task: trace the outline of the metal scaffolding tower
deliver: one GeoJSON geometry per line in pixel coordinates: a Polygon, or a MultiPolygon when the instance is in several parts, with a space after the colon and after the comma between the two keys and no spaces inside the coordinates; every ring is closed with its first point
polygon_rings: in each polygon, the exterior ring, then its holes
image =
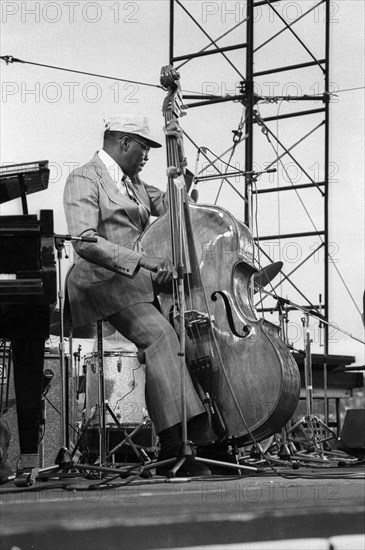
{"type": "MultiPolygon", "coordinates": [[[[183,97],[189,109],[211,105],[221,106],[229,102],[240,102],[244,109],[244,118],[234,132],[234,145],[229,150],[235,150],[237,145],[244,145],[244,161],[245,181],[242,193],[237,192],[244,200],[245,221],[252,231],[259,227],[259,231],[255,238],[260,257],[259,267],[263,265],[263,258],[270,262],[280,259],[284,264],[280,284],[291,300],[322,315],[325,321],[329,316],[329,264],[332,260],[329,238],[329,188],[335,177],[336,165],[329,160],[329,106],[331,95],[329,76],[329,45],[331,17],[336,17],[329,0],[320,0],[313,4],[303,0],[296,2],[285,0],[247,0],[244,7],[241,2],[200,2],[199,12],[195,2],[170,0],[170,63],[180,70],[184,65],[184,80],[194,62],[209,64],[219,56],[224,56],[229,70],[234,69],[241,77],[236,93],[214,94],[183,92],[183,97]],[[193,37],[189,24],[207,38],[209,42],[197,52],[184,53],[190,40],[181,41],[181,31],[177,38],[176,27],[184,28],[184,38],[193,37]],[[225,25],[223,34],[213,39],[206,29],[208,19],[218,15],[225,25]],[[230,33],[241,31],[239,42],[222,46],[217,43],[225,40],[230,33]],[[275,177],[270,171],[258,178],[254,171],[276,168],[275,177]],[[233,16],[235,24],[230,28],[227,21],[233,16]],[[232,56],[240,54],[235,63],[232,56]],[[295,263],[292,257],[296,251],[295,263]]],[[[329,326],[313,318],[313,340],[322,348],[325,358],[329,352],[329,326]]],[[[273,307],[265,307],[268,296],[263,295],[258,300],[255,307],[262,312],[273,311],[273,307]]],[[[304,315],[286,305],[288,315],[304,315]]],[[[304,338],[304,323],[303,319],[294,322],[301,330],[304,338]]],[[[216,168],[224,183],[229,183],[222,173],[216,168]]],[[[194,138],[187,136],[196,147],[194,138]]],[[[277,284],[269,290],[275,292],[277,284]]],[[[217,164],[209,161],[208,166],[217,164]]]]}

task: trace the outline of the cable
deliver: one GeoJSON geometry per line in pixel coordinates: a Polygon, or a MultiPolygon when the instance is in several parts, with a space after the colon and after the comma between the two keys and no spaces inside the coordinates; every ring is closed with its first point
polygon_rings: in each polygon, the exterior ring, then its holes
{"type": "MultiPolygon", "coordinates": [[[[203,148],[210,153],[215,159],[233,170],[237,170],[237,166],[234,166],[230,164],[231,163],[225,161],[220,157],[213,152],[210,148],[206,147],[203,148]]],[[[200,174],[207,170],[207,168],[214,164],[213,162],[206,167],[202,168],[200,172],[198,173],[200,174]]],[[[230,149],[231,151],[236,148],[237,143],[235,143],[230,149]]],[[[241,143],[244,139],[243,137],[238,143],[241,143]]],[[[222,173],[222,176],[227,175],[224,173],[222,173]]]]}
{"type": "Polygon", "coordinates": [[[273,103],[277,102],[281,100],[286,101],[297,101],[304,98],[309,97],[313,98],[315,97],[322,98],[325,96],[334,96],[336,97],[338,93],[346,92],[351,91],[361,90],[365,89],[365,86],[361,86],[359,87],[355,87],[341,90],[337,90],[332,92],[329,91],[321,93],[315,94],[306,94],[299,96],[261,96],[258,100],[259,103],[273,103]]]}
{"type": "MultiPolygon", "coordinates": [[[[303,167],[298,161],[289,151],[295,147],[305,139],[314,131],[324,124],[324,121],[320,122],[314,129],[309,132],[304,136],[289,149],[287,149],[269,128],[265,123],[259,113],[259,106],[255,112],[255,121],[261,128],[262,133],[266,136],[271,146],[275,149],[269,139],[269,135],[273,136],[275,139],[284,150],[285,154],[281,155],[277,160],[279,160],[287,154],[294,162],[307,177],[312,184],[317,188],[322,197],[324,197],[324,192],[320,188],[316,181],[309,175],[303,167]]],[[[291,182],[292,186],[294,184],[291,182]]]]}
{"type": "Polygon", "coordinates": [[[131,389],[115,402],[115,404],[113,408],[113,412],[115,412],[120,402],[133,392],[137,386],[135,376],[135,371],[141,368],[142,365],[140,363],[139,366],[133,369],[132,370],[132,377],[133,375],[132,385],[131,389]]]}
{"type": "MultiPolygon", "coordinates": [[[[111,80],[124,82],[143,86],[154,87],[160,89],[164,88],[160,85],[116,77],[72,69],[62,67],[22,60],[9,55],[0,56],[0,58],[8,64],[16,62],[26,64],[42,67],[78,74],[82,74],[88,76],[93,76],[97,78],[107,79],[111,80]]],[[[339,90],[335,92],[328,92],[328,95],[336,96],[336,94],[349,91],[352,91],[365,89],[364,85],[363,87],[356,87],[347,89],[339,90]]],[[[277,97],[264,96],[258,101],[277,101],[285,98],[277,97]]],[[[211,97],[211,95],[189,90],[182,89],[182,93],[191,93],[199,96],[203,95],[207,95],[207,97],[211,97]]],[[[311,94],[320,97],[324,94],[311,94]]],[[[297,98],[293,97],[291,99],[295,100],[297,98]]],[[[230,96],[227,93],[225,97],[230,96]]],[[[184,63],[178,67],[179,69],[184,63]]],[[[223,96],[215,96],[219,98],[223,96]]]]}
{"type": "MultiPolygon", "coordinates": [[[[200,149],[203,155],[209,162],[207,166],[202,169],[199,173],[201,174],[211,166],[217,171],[218,175],[221,175],[225,180],[239,196],[244,202],[246,199],[231,183],[227,177],[226,179],[224,175],[220,169],[215,166],[216,161],[221,159],[213,153],[207,148],[199,147],[193,139],[183,130],[184,135],[193,145],[196,149],[200,149]],[[206,149],[212,153],[216,158],[215,162],[209,160],[208,156],[206,154],[202,149],[206,149]]],[[[224,155],[230,151],[231,151],[232,147],[228,148],[223,154],[224,155]]],[[[240,140],[240,144],[243,140],[244,142],[245,137],[240,140]]],[[[236,169],[236,167],[233,168],[236,169]]]]}
{"type": "Polygon", "coordinates": [[[238,125],[238,129],[232,131],[234,135],[233,138],[233,144],[228,162],[228,163],[223,161],[227,168],[225,174],[223,174],[221,182],[217,192],[216,198],[213,205],[216,205],[225,179],[224,176],[227,172],[228,166],[232,166],[230,164],[236,149],[237,145],[241,142],[242,138],[242,131],[246,122],[246,119],[244,119],[245,110],[244,108],[238,125]]]}
{"type": "Polygon", "coordinates": [[[365,89],[365,86],[361,86],[363,87],[358,87],[350,88],[346,89],[338,90],[335,92],[328,92],[330,96],[331,95],[336,95],[338,93],[346,92],[350,91],[361,90],[365,89]]]}
{"type": "Polygon", "coordinates": [[[130,83],[134,84],[138,84],[142,86],[156,87],[157,88],[162,89],[164,88],[160,85],[153,84],[139,81],[126,79],[93,73],[56,66],[28,61],[19,59],[12,56],[0,56],[0,58],[6,62],[6,64],[17,62],[36,66],[59,70],[72,73],[81,74],[89,76],[93,76],[99,78],[108,79],[130,83]]]}
{"type": "MultiPolygon", "coordinates": [[[[19,59],[12,56],[5,55],[0,57],[7,64],[17,62],[42,67],[73,73],[105,79],[124,82],[133,84],[137,84],[143,86],[153,87],[164,90],[164,88],[160,85],[143,82],[104,75],[71,69],[55,66],[33,62],[19,59]]],[[[203,94],[199,92],[183,89],[182,92],[187,93],[195,94],[200,96],[203,95],[207,95],[207,97],[211,97],[210,94],[203,94]]],[[[215,97],[221,97],[220,95],[215,97]]]]}

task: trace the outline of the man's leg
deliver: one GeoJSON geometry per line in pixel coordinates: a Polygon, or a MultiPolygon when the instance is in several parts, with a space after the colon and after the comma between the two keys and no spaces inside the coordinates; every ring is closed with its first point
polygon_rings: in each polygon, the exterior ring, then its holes
{"type": "MultiPolygon", "coordinates": [[[[181,408],[180,360],[179,356],[180,346],[176,333],[168,321],[152,303],[141,303],[132,306],[112,316],[107,319],[121,334],[130,340],[138,347],[140,360],[146,363],[146,390],[149,407],[149,412],[157,433],[158,433],[182,421],[181,408]]],[[[187,419],[192,418],[206,412],[194,388],[190,377],[187,372],[186,381],[186,393],[187,419]]]]}

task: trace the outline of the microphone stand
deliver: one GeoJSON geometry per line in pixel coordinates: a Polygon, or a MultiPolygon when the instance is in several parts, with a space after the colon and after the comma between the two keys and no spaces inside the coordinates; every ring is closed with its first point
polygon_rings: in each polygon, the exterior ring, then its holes
{"type": "MultiPolygon", "coordinates": [[[[177,195],[178,203],[176,218],[171,210],[171,238],[176,237],[176,242],[172,242],[172,262],[177,268],[177,278],[179,305],[179,327],[180,345],[178,354],[180,366],[181,394],[182,426],[182,441],[175,458],[155,463],[154,466],[175,462],[174,466],[168,473],[168,477],[175,477],[176,473],[186,461],[194,461],[208,464],[220,464],[236,470],[246,469],[257,472],[256,468],[196,457],[192,442],[188,441],[187,426],[186,373],[185,350],[186,339],[185,334],[185,324],[186,306],[185,301],[184,236],[184,208],[186,196],[183,192],[185,185],[184,177],[186,164],[186,160],[180,160],[184,156],[181,146],[179,152],[177,143],[173,144],[167,140],[167,152],[168,164],[167,173],[169,180],[169,191],[173,195],[177,195]]],[[[168,97],[164,104],[163,109],[166,124],[179,118],[179,114],[184,109],[179,91],[179,75],[172,66],[168,65],[162,68],[160,81],[163,88],[169,92],[168,97]]],[[[169,200],[172,201],[172,195],[169,200]]]]}
{"type": "Polygon", "coordinates": [[[287,431],[288,436],[299,428],[301,429],[307,439],[307,448],[303,451],[294,452],[292,458],[299,461],[319,463],[334,466],[330,461],[331,458],[336,461],[335,465],[338,465],[338,461],[343,461],[349,463],[356,461],[341,451],[324,451],[323,442],[335,438],[338,442],[338,437],[334,431],[318,417],[314,414],[313,399],[313,387],[312,366],[311,345],[312,341],[310,337],[309,324],[310,317],[320,318],[322,322],[340,331],[365,344],[359,339],[353,336],[346,331],[325,320],[319,313],[301,306],[267,291],[261,288],[260,291],[267,295],[272,297],[278,301],[279,312],[283,304],[287,304],[304,313],[305,317],[303,319],[305,330],[304,340],[305,354],[304,368],[306,393],[305,397],[306,405],[306,413],[294,424],[287,431]],[[330,432],[331,436],[326,438],[320,439],[319,434],[319,429],[330,432]],[[303,428],[306,424],[307,429],[303,428]]]}
{"type": "Polygon", "coordinates": [[[321,314],[314,310],[308,309],[293,302],[287,299],[280,297],[277,295],[264,290],[262,287],[259,292],[261,292],[269,296],[270,296],[276,300],[280,300],[281,303],[289,305],[298,310],[303,312],[306,316],[308,314],[309,316],[320,319],[322,323],[324,323],[330,327],[336,329],[336,330],[365,345],[365,341],[357,337],[345,330],[339,327],[337,324],[327,321],[321,314]]]}
{"type": "Polygon", "coordinates": [[[44,475],[51,474],[56,471],[69,469],[73,464],[72,456],[68,448],[69,439],[68,424],[68,406],[66,406],[66,399],[69,400],[68,391],[68,367],[66,368],[64,325],[64,293],[62,289],[63,278],[62,275],[62,259],[65,241],[76,241],[97,242],[97,238],[79,237],[74,237],[68,234],[54,234],[54,241],[57,252],[58,293],[60,325],[60,340],[59,344],[60,360],[60,390],[61,412],[60,417],[61,423],[60,448],[55,460],[55,465],[50,467],[43,468],[39,470],[39,475],[45,479],[44,475]]]}
{"type": "MultiPolygon", "coordinates": [[[[285,461],[290,460],[290,451],[288,445],[286,426],[285,424],[281,429],[281,445],[277,454],[278,454],[279,459],[285,461]]],[[[277,308],[279,315],[279,322],[281,329],[282,338],[285,345],[288,343],[287,338],[286,324],[287,322],[287,312],[284,312],[284,305],[279,299],[277,302],[277,308]]]]}
{"type": "MultiPolygon", "coordinates": [[[[186,389],[186,377],[185,354],[186,339],[185,330],[185,310],[186,312],[185,301],[184,274],[183,243],[183,229],[182,225],[184,217],[184,212],[183,208],[184,202],[181,198],[179,202],[180,211],[178,217],[178,233],[179,237],[178,256],[176,259],[177,269],[177,282],[179,302],[179,331],[180,349],[179,353],[180,367],[181,400],[182,418],[182,441],[178,452],[177,461],[169,473],[169,477],[175,477],[176,473],[185,462],[195,456],[192,443],[188,440],[187,427],[186,389]]],[[[179,176],[178,172],[176,175],[179,176]]]]}
{"type": "MultiPolygon", "coordinates": [[[[110,468],[103,465],[106,463],[106,458],[105,415],[105,411],[107,404],[104,398],[100,407],[102,411],[100,421],[104,429],[102,430],[99,445],[99,458],[101,465],[80,463],[74,465],[73,458],[78,449],[83,431],[81,433],[74,446],[72,453],[68,450],[68,431],[66,428],[66,423],[68,429],[68,413],[66,416],[66,405],[65,400],[68,399],[68,369],[66,369],[64,338],[64,294],[62,290],[62,253],[65,241],[81,241],[93,243],[97,242],[97,239],[92,237],[74,237],[68,234],[64,235],[56,234],[54,236],[55,247],[57,251],[58,281],[58,292],[60,323],[60,341],[59,345],[60,355],[61,404],[61,433],[60,440],[61,446],[55,460],[55,464],[51,466],[39,469],[34,469],[29,473],[25,473],[18,481],[15,479],[15,484],[20,487],[28,487],[34,484],[36,477],[42,481],[46,481],[57,472],[61,471],[60,476],[71,468],[78,470],[86,477],[90,477],[90,472],[95,470],[97,477],[101,478],[109,474],[114,474],[118,477],[134,470],[136,466],[125,468],[110,468]]],[[[99,383],[104,384],[103,371],[99,367],[99,383]]],[[[133,447],[134,446],[130,436],[125,432],[125,437],[133,447]]],[[[97,355],[102,358],[102,342],[97,355]]],[[[142,462],[143,457],[138,452],[137,456],[140,457],[142,462]]],[[[101,321],[98,328],[101,332],[101,321]]],[[[113,418],[117,423],[117,418],[113,418]]],[[[111,410],[108,411],[113,415],[111,410]]]]}
{"type": "MultiPolygon", "coordinates": [[[[186,340],[185,330],[186,322],[185,284],[184,279],[185,268],[184,261],[184,251],[183,242],[184,234],[183,225],[185,216],[184,211],[184,199],[181,192],[179,203],[179,210],[177,219],[178,249],[176,256],[173,260],[175,265],[177,265],[177,280],[179,304],[179,348],[181,395],[182,425],[182,432],[181,443],[176,457],[152,463],[145,466],[145,470],[164,465],[175,463],[172,468],[168,471],[167,477],[174,478],[179,470],[185,463],[194,461],[208,465],[215,465],[235,470],[239,476],[244,469],[253,472],[258,472],[256,467],[209,459],[195,456],[194,444],[188,440],[187,422],[186,370],[185,354],[186,340]]],[[[171,166],[168,170],[168,177],[174,178],[174,185],[181,191],[183,187],[179,178],[181,177],[183,181],[182,171],[171,166]]]]}
{"type": "MultiPolygon", "coordinates": [[[[252,220],[252,182],[257,179],[260,175],[267,173],[272,173],[278,170],[275,168],[269,168],[262,171],[245,171],[237,170],[229,172],[214,174],[213,175],[201,176],[194,175],[191,188],[192,186],[191,197],[194,191],[196,191],[198,182],[203,181],[208,181],[213,180],[222,179],[228,183],[229,185],[248,206],[249,210],[248,219],[249,217],[248,226],[251,231],[252,229],[252,223],[249,221],[252,220]],[[248,182],[247,197],[246,197],[230,182],[230,178],[237,177],[245,176],[248,182]]],[[[202,149],[207,149],[205,148],[199,148],[202,149]]]]}

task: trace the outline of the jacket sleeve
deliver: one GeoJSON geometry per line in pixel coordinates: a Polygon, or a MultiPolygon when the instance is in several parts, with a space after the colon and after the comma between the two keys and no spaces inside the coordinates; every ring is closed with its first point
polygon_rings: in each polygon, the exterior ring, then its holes
{"type": "Polygon", "coordinates": [[[167,211],[168,207],[168,193],[164,192],[157,188],[153,186],[143,183],[149,199],[151,210],[151,215],[158,217],[162,215],[167,211]]]}
{"type": "Polygon", "coordinates": [[[92,243],[81,241],[73,241],[72,244],[77,255],[91,263],[105,268],[113,272],[133,277],[139,269],[139,261],[142,254],[123,246],[119,243],[114,243],[102,237],[98,232],[99,220],[99,194],[98,175],[94,166],[90,164],[77,169],[71,173],[66,182],[64,193],[64,208],[69,233],[75,237],[90,237],[98,239],[96,243],[92,243]]]}
{"type": "MultiPolygon", "coordinates": [[[[168,198],[169,194],[168,191],[164,192],[157,188],[139,180],[143,184],[146,191],[149,197],[151,209],[151,214],[156,217],[163,215],[167,211],[168,207],[168,198]]],[[[186,191],[188,192],[192,184],[194,175],[188,170],[184,176],[186,191]]],[[[192,202],[196,202],[194,201],[188,195],[188,200],[192,202]]]]}

